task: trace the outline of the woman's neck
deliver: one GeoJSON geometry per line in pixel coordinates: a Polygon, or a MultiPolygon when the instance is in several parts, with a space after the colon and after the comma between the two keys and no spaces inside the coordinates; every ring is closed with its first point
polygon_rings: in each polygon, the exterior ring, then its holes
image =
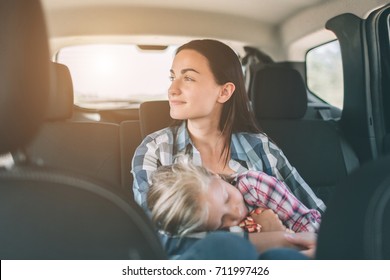
{"type": "Polygon", "coordinates": [[[230,157],[229,154],[227,158],[227,150],[224,150],[227,139],[226,138],[219,129],[219,124],[207,123],[203,122],[203,123],[198,122],[188,121],[187,126],[191,139],[193,143],[199,152],[201,156],[203,166],[207,168],[216,173],[223,174],[229,174],[233,173],[233,172],[226,163],[226,157],[229,161],[230,157]]]}
{"type": "Polygon", "coordinates": [[[187,120],[187,128],[189,132],[191,139],[194,144],[198,149],[202,147],[212,150],[216,150],[219,142],[225,143],[221,132],[219,129],[219,123],[210,121],[195,121],[187,120]]]}

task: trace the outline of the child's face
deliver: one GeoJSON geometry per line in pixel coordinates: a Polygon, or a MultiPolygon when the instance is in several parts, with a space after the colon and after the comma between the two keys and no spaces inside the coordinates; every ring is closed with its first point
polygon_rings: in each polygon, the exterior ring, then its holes
{"type": "Polygon", "coordinates": [[[209,214],[208,219],[206,225],[206,230],[214,230],[238,225],[248,214],[248,210],[246,206],[242,195],[238,189],[216,176],[211,180],[209,188],[206,194],[205,199],[208,205],[209,209],[209,214]]]}

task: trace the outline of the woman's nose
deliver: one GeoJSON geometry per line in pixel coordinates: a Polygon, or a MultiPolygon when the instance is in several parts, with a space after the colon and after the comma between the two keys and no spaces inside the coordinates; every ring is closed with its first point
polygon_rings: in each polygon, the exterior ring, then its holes
{"type": "Polygon", "coordinates": [[[173,80],[171,83],[170,87],[168,89],[168,96],[172,96],[180,94],[180,88],[177,80],[173,80]]]}

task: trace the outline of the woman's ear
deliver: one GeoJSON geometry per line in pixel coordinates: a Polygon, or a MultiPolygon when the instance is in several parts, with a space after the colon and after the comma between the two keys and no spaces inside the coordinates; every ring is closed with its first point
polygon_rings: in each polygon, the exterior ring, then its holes
{"type": "Polygon", "coordinates": [[[233,94],[235,90],[235,86],[233,83],[229,82],[227,83],[226,83],[221,87],[221,91],[220,93],[217,101],[220,103],[224,103],[228,101],[233,94]]]}

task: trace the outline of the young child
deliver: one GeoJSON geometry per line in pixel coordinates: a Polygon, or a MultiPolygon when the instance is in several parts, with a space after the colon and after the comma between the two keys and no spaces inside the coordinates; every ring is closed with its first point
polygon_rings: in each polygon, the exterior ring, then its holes
{"type": "Polygon", "coordinates": [[[272,227],[265,230],[261,228],[263,222],[269,222],[269,216],[261,219],[264,209],[270,209],[274,211],[284,226],[279,227],[279,231],[286,228],[296,232],[306,231],[317,232],[321,218],[320,213],[303,205],[289,190],[285,184],[273,177],[258,171],[248,171],[237,176],[233,185],[205,168],[200,166],[196,166],[188,160],[168,166],[162,166],[156,170],[152,176],[152,184],[148,192],[147,199],[148,206],[151,212],[153,222],[162,230],[173,235],[184,235],[199,231],[211,231],[219,229],[224,229],[240,225],[249,232],[258,231],[273,231],[272,227]]]}

